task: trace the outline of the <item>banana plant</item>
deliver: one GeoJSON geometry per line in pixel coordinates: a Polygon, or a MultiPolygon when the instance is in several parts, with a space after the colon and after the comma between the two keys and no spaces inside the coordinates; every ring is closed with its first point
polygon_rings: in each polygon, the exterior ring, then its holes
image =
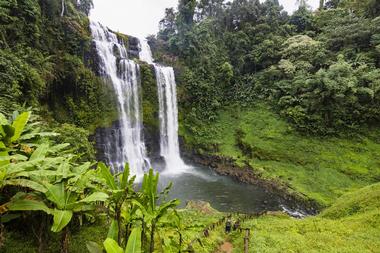
{"type": "Polygon", "coordinates": [[[108,209],[111,214],[113,218],[107,237],[112,239],[117,240],[118,244],[122,244],[122,214],[123,206],[129,205],[126,201],[135,198],[135,193],[133,189],[133,185],[136,177],[134,176],[130,177],[130,170],[128,164],[126,164],[123,172],[116,175],[112,175],[110,171],[111,171],[103,162],[98,163],[97,174],[100,179],[101,189],[109,195],[108,204],[108,209]]]}
{"type": "Polygon", "coordinates": [[[124,250],[115,240],[111,238],[107,238],[103,243],[103,247],[99,246],[97,243],[93,242],[88,242],[87,244],[87,248],[90,253],[102,253],[104,248],[107,253],[142,253],[141,246],[141,229],[139,228],[134,228],[131,233],[126,246],[124,250]]]}
{"type": "Polygon", "coordinates": [[[182,233],[185,229],[185,227],[182,221],[182,219],[177,210],[174,210],[171,214],[166,217],[166,224],[163,224],[164,227],[168,227],[174,230],[178,235],[178,242],[174,237],[167,237],[163,238],[164,253],[165,252],[181,253],[184,249],[184,243],[183,233],[182,233]]]}
{"type": "Polygon", "coordinates": [[[145,173],[143,180],[140,198],[133,200],[133,202],[139,209],[141,213],[142,217],[142,221],[143,236],[148,228],[150,228],[150,239],[149,252],[153,253],[154,249],[154,239],[158,223],[160,222],[161,218],[170,213],[170,210],[174,208],[179,205],[179,200],[175,199],[174,200],[166,201],[162,197],[167,195],[171,187],[171,183],[166,187],[163,192],[159,193],[158,190],[159,172],[155,176],[152,168],[147,175],[145,173]]]}
{"type": "Polygon", "coordinates": [[[46,153],[58,153],[69,145],[67,144],[63,144],[50,147],[46,143],[38,144],[36,142],[36,138],[50,136],[54,136],[54,133],[41,132],[37,126],[38,122],[27,124],[31,116],[31,112],[26,112],[19,114],[16,112],[12,115],[13,120],[8,121],[4,115],[0,113],[0,189],[6,186],[16,186],[23,187],[38,191],[42,191],[44,190],[40,184],[30,179],[31,173],[41,167],[46,168],[47,166],[54,167],[62,161],[62,157],[56,157],[46,158],[46,153]]]}
{"type": "Polygon", "coordinates": [[[53,216],[53,223],[50,230],[57,233],[62,231],[61,252],[67,252],[68,248],[68,225],[75,214],[82,214],[94,211],[96,206],[97,202],[104,202],[108,199],[108,195],[103,192],[94,192],[91,182],[84,182],[91,179],[94,171],[90,169],[90,164],[74,167],[67,162],[60,165],[53,181],[50,173],[38,177],[52,180],[39,182],[45,190],[32,193],[18,193],[5,205],[7,210],[11,212],[18,211],[42,211],[53,216]]]}

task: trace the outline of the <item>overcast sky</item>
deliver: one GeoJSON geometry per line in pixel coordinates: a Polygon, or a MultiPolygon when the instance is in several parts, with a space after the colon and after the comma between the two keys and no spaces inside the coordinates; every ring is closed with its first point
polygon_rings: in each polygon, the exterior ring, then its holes
{"type": "MultiPolygon", "coordinates": [[[[116,31],[139,37],[144,37],[151,34],[156,34],[158,30],[158,24],[164,15],[165,8],[173,7],[177,7],[178,0],[93,0],[95,7],[92,11],[91,18],[98,21],[116,31]]],[[[284,7],[286,11],[291,12],[296,8],[296,0],[280,0],[280,2],[284,7]]],[[[314,9],[318,7],[319,0],[308,0],[308,2],[314,9]]]]}

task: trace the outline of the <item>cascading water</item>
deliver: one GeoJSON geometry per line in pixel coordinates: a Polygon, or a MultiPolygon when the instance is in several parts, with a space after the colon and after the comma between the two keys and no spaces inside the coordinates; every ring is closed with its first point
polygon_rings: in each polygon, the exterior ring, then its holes
{"type": "Polygon", "coordinates": [[[100,69],[105,78],[111,82],[117,96],[120,119],[120,126],[117,132],[107,140],[106,146],[115,146],[107,150],[114,150],[115,154],[107,154],[110,165],[115,174],[123,170],[125,163],[128,163],[132,174],[140,176],[150,167],[150,162],[146,155],[145,144],[142,137],[141,103],[140,95],[139,66],[128,58],[127,50],[122,42],[119,41],[116,35],[100,24],[96,22],[91,22],[91,28],[92,34],[100,60],[100,69]]]}
{"type": "Polygon", "coordinates": [[[146,39],[140,39],[140,60],[141,60],[154,65],[157,85],[159,102],[160,139],[160,150],[161,156],[165,159],[166,167],[166,172],[173,173],[179,173],[184,171],[187,167],[180,157],[180,153],[178,137],[178,112],[176,90],[176,83],[173,67],[164,67],[154,63],[150,48],[146,39]]]}

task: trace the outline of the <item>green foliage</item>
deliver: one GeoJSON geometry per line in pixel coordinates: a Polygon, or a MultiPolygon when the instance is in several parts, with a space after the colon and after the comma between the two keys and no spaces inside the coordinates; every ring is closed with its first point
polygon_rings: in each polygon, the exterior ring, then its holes
{"type": "MultiPolygon", "coordinates": [[[[99,203],[104,203],[104,211],[110,216],[112,220],[104,246],[107,252],[122,252],[120,245],[126,244],[125,252],[141,252],[146,249],[153,253],[155,242],[155,235],[160,226],[165,227],[166,223],[162,222],[180,202],[176,200],[165,200],[171,185],[158,193],[158,174],[154,174],[152,170],[144,176],[141,192],[135,191],[134,186],[135,176],[130,177],[128,164],[121,174],[112,175],[109,168],[102,163],[98,163],[98,168],[94,170],[90,162],[84,163],[77,163],[73,161],[74,155],[65,149],[68,144],[49,145],[49,138],[40,138],[52,136],[56,134],[40,132],[36,123],[28,125],[28,120],[32,117],[30,112],[19,114],[15,112],[10,122],[3,114],[0,114],[0,190],[7,193],[1,195],[0,204],[0,221],[8,223],[23,216],[27,216],[31,212],[42,212],[52,217],[52,223],[46,221],[54,233],[62,232],[61,245],[62,251],[66,252],[69,248],[68,240],[70,224],[74,223],[74,218],[79,217],[81,224],[84,217],[93,217],[99,214],[99,203]],[[148,246],[146,238],[150,234],[148,246]]],[[[89,250],[98,252],[102,250],[96,244],[91,242],[87,245],[89,250]]],[[[43,243],[42,235],[38,235],[40,247],[43,243]]],[[[40,228],[43,234],[45,228],[43,219],[40,228]]]]}
{"type": "Polygon", "coordinates": [[[182,133],[187,145],[199,154],[211,154],[231,158],[238,165],[244,166],[250,164],[254,171],[263,178],[276,181],[280,184],[285,184],[289,190],[301,193],[307,197],[316,200],[323,206],[329,205],[334,202],[336,198],[347,192],[378,181],[380,174],[378,167],[379,159],[377,155],[380,149],[378,142],[378,131],[365,131],[361,134],[350,139],[343,137],[339,138],[333,137],[304,136],[299,134],[292,125],[282,119],[266,105],[260,103],[255,106],[244,108],[237,106],[232,106],[222,111],[214,121],[205,126],[202,121],[182,133]]]}
{"type": "Polygon", "coordinates": [[[145,244],[145,240],[143,240],[142,248],[146,251],[152,253],[154,252],[155,238],[156,231],[160,221],[167,215],[169,214],[172,209],[179,205],[179,200],[175,199],[174,200],[166,201],[165,198],[169,191],[172,185],[170,184],[159,194],[158,189],[159,174],[154,175],[153,169],[150,169],[148,174],[144,175],[142,186],[141,195],[135,200],[133,202],[138,208],[143,221],[142,230],[143,235],[149,231],[150,237],[149,243],[149,247],[145,244]]]}
{"type": "Polygon", "coordinates": [[[91,161],[95,160],[95,152],[93,143],[89,141],[89,135],[90,135],[89,131],[82,128],[77,127],[74,125],[68,124],[64,124],[54,129],[54,133],[55,132],[60,134],[54,139],[58,143],[69,143],[71,148],[70,151],[76,155],[76,159],[83,162],[87,161],[91,161]]]}
{"type": "MultiPolygon", "coordinates": [[[[105,192],[110,196],[109,201],[109,213],[112,213],[113,220],[108,233],[108,237],[112,239],[117,239],[118,243],[121,244],[122,232],[122,211],[123,205],[128,211],[130,216],[134,215],[134,210],[131,206],[131,200],[135,198],[135,194],[133,190],[133,185],[136,177],[134,176],[130,177],[130,172],[128,164],[125,167],[122,174],[113,176],[110,171],[111,170],[102,163],[99,162],[97,172],[101,189],[105,192]]],[[[126,224],[130,225],[131,219],[125,219],[126,224]]]]}
{"type": "Polygon", "coordinates": [[[129,238],[128,243],[125,249],[125,252],[117,243],[117,242],[112,239],[108,238],[104,241],[104,247],[107,253],[124,253],[122,252],[129,253],[141,253],[141,229],[137,228],[135,228],[131,233],[131,234],[129,238]]]}
{"type": "MultiPolygon", "coordinates": [[[[339,4],[332,1],[326,3],[327,8],[312,12],[305,1],[299,1],[300,8],[291,16],[287,15],[277,1],[235,1],[225,4],[219,1],[200,1],[195,11],[191,1],[181,1],[177,13],[172,10],[167,10],[166,16],[161,23],[162,27],[157,39],[151,42],[158,58],[165,61],[169,58],[177,68],[180,102],[183,115],[187,115],[183,127],[190,129],[200,121],[205,122],[214,120],[219,110],[232,102],[245,106],[258,99],[264,99],[270,102],[280,115],[286,118],[305,134],[332,135],[346,134],[369,125],[379,124],[377,74],[380,61],[378,47],[379,22],[376,16],[378,4],[371,0],[361,1],[343,1],[339,4]],[[193,19],[194,10],[196,14],[193,19]]],[[[322,7],[325,1],[320,1],[322,7]]]]}
{"type": "Polygon", "coordinates": [[[87,15],[92,5],[92,0],[65,0],[65,14],[61,18],[61,0],[45,0],[37,1],[27,0],[1,1],[0,3],[0,19],[3,21],[0,26],[0,42],[1,46],[0,55],[0,80],[2,84],[0,88],[0,108],[2,112],[7,113],[6,109],[1,109],[8,104],[25,104],[37,107],[44,107],[49,109],[53,118],[62,123],[69,123],[92,130],[98,125],[108,125],[116,116],[116,107],[108,106],[114,102],[112,91],[88,67],[94,65],[91,58],[94,53],[91,47],[91,37],[89,29],[89,21],[87,15]],[[102,113],[105,117],[98,117],[102,113]]]}
{"type": "Polygon", "coordinates": [[[140,63],[141,82],[142,90],[142,102],[143,116],[144,114],[143,121],[144,126],[149,132],[153,133],[159,129],[158,108],[158,102],[157,87],[154,70],[153,70],[152,66],[144,63],[140,63]]]}
{"type": "Polygon", "coordinates": [[[108,199],[108,194],[96,191],[94,183],[95,177],[90,163],[78,164],[71,162],[73,155],[63,151],[68,144],[61,144],[53,146],[49,146],[49,140],[44,138],[57,134],[41,132],[36,121],[28,126],[27,123],[31,116],[30,112],[19,114],[15,112],[11,123],[0,113],[0,141],[1,145],[0,160],[0,189],[8,193],[1,196],[0,209],[1,221],[12,221],[7,217],[19,218],[12,212],[20,212],[41,211],[53,216],[53,223],[50,229],[54,232],[59,232],[63,230],[62,248],[67,250],[67,227],[76,213],[84,214],[95,210],[96,203],[103,202],[108,199]]]}
{"type": "MultiPolygon", "coordinates": [[[[351,253],[360,252],[376,252],[380,246],[379,241],[375,239],[380,236],[379,195],[379,183],[345,195],[338,199],[336,204],[334,204],[320,215],[299,220],[280,214],[267,215],[262,217],[245,222],[242,226],[251,228],[250,249],[254,249],[260,252],[339,252],[347,252],[351,253]],[[355,207],[364,207],[363,209],[359,208],[355,210],[355,207]]],[[[238,252],[243,251],[243,236],[239,233],[234,233],[233,240],[234,249],[238,252]]]]}
{"type": "Polygon", "coordinates": [[[378,204],[380,203],[380,184],[378,183],[376,184],[370,185],[359,190],[344,195],[340,198],[330,207],[322,212],[321,217],[335,219],[337,219],[354,215],[365,214],[363,213],[375,211],[379,208],[378,204]]]}

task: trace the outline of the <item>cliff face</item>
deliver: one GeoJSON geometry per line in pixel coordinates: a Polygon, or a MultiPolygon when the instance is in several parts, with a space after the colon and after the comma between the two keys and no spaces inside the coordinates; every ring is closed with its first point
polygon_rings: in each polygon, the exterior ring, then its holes
{"type": "MultiPolygon", "coordinates": [[[[157,88],[154,69],[153,66],[139,61],[140,70],[141,92],[142,117],[143,121],[143,136],[148,156],[154,160],[160,160],[160,145],[158,109],[159,108],[157,92],[157,88]]],[[[116,146],[121,144],[118,138],[120,127],[120,123],[117,119],[110,126],[97,128],[93,137],[96,144],[97,154],[97,159],[107,162],[116,152],[116,146]]],[[[123,35],[128,38],[128,49],[129,57],[132,58],[139,55],[135,50],[139,50],[138,39],[133,37],[123,35]],[[132,44],[131,41],[135,41],[132,44]]]]}

